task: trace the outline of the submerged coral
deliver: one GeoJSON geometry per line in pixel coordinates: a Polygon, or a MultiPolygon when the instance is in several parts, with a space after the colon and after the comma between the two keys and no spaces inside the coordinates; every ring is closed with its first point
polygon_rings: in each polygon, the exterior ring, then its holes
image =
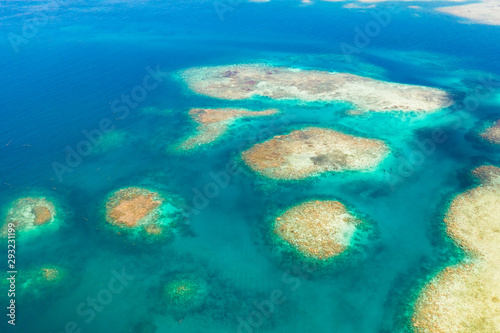
{"type": "Polygon", "coordinates": [[[144,321],[136,324],[133,328],[131,332],[134,333],[156,333],[157,331],[157,326],[151,321],[144,321]]]}
{"type": "Polygon", "coordinates": [[[98,153],[104,153],[122,146],[133,141],[133,136],[127,131],[122,129],[120,130],[114,129],[114,130],[107,132],[103,135],[102,139],[96,143],[93,149],[93,152],[98,153]]]}
{"type": "Polygon", "coordinates": [[[198,279],[186,277],[188,278],[181,278],[170,281],[166,283],[163,290],[163,294],[169,305],[176,311],[186,311],[193,310],[202,305],[207,295],[208,291],[206,283],[198,279]]]}
{"type": "Polygon", "coordinates": [[[18,275],[16,277],[16,289],[21,296],[25,295],[37,299],[43,298],[51,295],[56,292],[56,290],[63,287],[63,285],[69,281],[69,274],[66,269],[55,265],[45,265],[25,270],[20,270],[18,275]]]}

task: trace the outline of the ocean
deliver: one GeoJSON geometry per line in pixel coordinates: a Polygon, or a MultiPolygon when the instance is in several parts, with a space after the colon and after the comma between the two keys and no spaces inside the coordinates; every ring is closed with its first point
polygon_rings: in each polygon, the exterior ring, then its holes
{"type": "MultiPolygon", "coordinates": [[[[457,18],[432,12],[440,3],[415,2],[424,9],[416,10],[396,2],[377,4],[377,8],[345,9],[342,2],[319,2],[309,5],[292,0],[263,3],[228,1],[66,1],[44,7],[45,2],[5,1],[1,10],[0,69],[0,206],[3,221],[13,201],[25,196],[44,196],[53,200],[60,211],[61,227],[27,238],[18,235],[16,250],[18,281],[31,266],[56,265],[66,268],[69,277],[59,286],[40,295],[27,293],[16,296],[16,326],[10,325],[2,313],[1,332],[279,332],[344,333],[407,332],[412,300],[424,282],[446,265],[460,261],[462,254],[444,234],[442,218],[450,199],[473,185],[468,172],[481,164],[500,165],[499,149],[480,141],[477,134],[500,114],[500,57],[500,27],[466,24],[457,18]],[[441,88],[451,93],[457,103],[453,107],[427,116],[378,113],[351,116],[349,104],[254,99],[249,101],[229,101],[193,94],[178,76],[180,70],[194,67],[244,63],[259,63],[351,73],[383,80],[441,88]],[[276,135],[304,126],[317,126],[384,140],[393,152],[376,171],[332,173],[301,181],[275,181],[258,176],[241,163],[241,152],[276,135]],[[277,250],[271,238],[270,221],[276,212],[311,198],[337,199],[356,209],[374,229],[371,238],[332,265],[313,266],[277,250]],[[104,209],[108,194],[126,186],[144,186],[180,196],[189,208],[180,231],[166,241],[149,243],[131,240],[105,228],[104,209]],[[264,117],[241,122],[215,145],[183,155],[171,148],[195,129],[187,110],[191,108],[242,107],[257,110],[276,107],[283,112],[271,119],[264,117]],[[208,301],[195,311],[171,312],[162,297],[163,283],[179,275],[194,276],[208,283],[208,301]],[[390,21],[359,47],[356,42],[357,29],[365,29],[383,9],[389,11],[390,21]],[[224,181],[216,182],[233,163],[239,171],[224,181]],[[101,141],[97,133],[95,145],[88,137],[104,126],[108,130],[101,141]],[[147,91],[128,105],[122,96],[147,91]],[[110,281],[120,281],[122,288],[110,294],[110,281]],[[342,52],[342,45],[357,49],[351,56],[342,52]],[[147,75],[151,89],[142,89],[147,75]],[[91,299],[105,300],[94,307],[91,299]]],[[[2,284],[2,311],[8,312],[7,287],[2,284]]]]}

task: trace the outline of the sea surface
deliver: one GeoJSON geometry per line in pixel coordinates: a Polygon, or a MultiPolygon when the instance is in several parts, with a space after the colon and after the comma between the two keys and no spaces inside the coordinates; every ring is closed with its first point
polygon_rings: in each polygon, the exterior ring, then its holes
{"type": "MultiPolygon", "coordinates": [[[[432,12],[440,3],[414,3],[423,7],[419,11],[398,3],[377,4],[375,9],[344,9],[341,3],[320,2],[308,5],[293,1],[258,3],[226,1],[65,1],[56,5],[39,1],[3,1],[0,8],[0,203],[2,220],[14,199],[26,196],[44,196],[57,202],[64,223],[57,230],[18,240],[16,258],[18,272],[50,263],[66,268],[71,276],[63,286],[40,297],[27,295],[16,297],[16,327],[7,324],[7,290],[2,290],[0,332],[82,332],[97,333],[128,332],[229,332],[346,333],[407,332],[412,302],[421,285],[444,266],[460,261],[462,255],[445,236],[441,219],[451,198],[474,184],[468,175],[473,168],[486,163],[500,165],[499,149],[480,141],[477,133],[500,115],[500,27],[466,24],[461,19],[432,12]],[[353,116],[347,103],[307,103],[261,99],[246,101],[224,101],[191,93],[177,73],[193,66],[257,63],[352,73],[388,81],[437,87],[451,92],[457,105],[427,116],[375,113],[353,116]],[[279,182],[259,177],[242,164],[239,154],[256,143],[303,126],[320,126],[386,141],[393,153],[378,170],[367,173],[332,173],[304,181],[279,182]],[[337,199],[352,207],[373,227],[373,234],[363,245],[331,265],[313,266],[275,249],[269,225],[276,212],[311,198],[337,199]],[[181,196],[190,208],[185,216],[183,230],[164,242],[150,243],[132,240],[103,228],[105,199],[112,191],[129,186],[144,186],[181,196]],[[279,108],[280,116],[256,118],[238,123],[220,142],[188,154],[180,154],[171,148],[195,130],[187,112],[192,107],[229,107],[254,109],[279,108]],[[210,300],[196,312],[174,313],[165,308],[161,292],[163,284],[179,274],[188,274],[208,282],[210,300]],[[342,53],[342,45],[354,46],[357,29],[365,29],[380,10],[390,10],[390,21],[351,56],[342,53]],[[69,157],[105,119],[114,128],[75,161],[69,157]],[[131,94],[151,72],[162,72],[153,76],[153,88],[139,101],[119,110],[123,94],[131,94]],[[104,293],[111,279],[125,273],[124,288],[93,310],[86,303],[104,293]],[[237,165],[238,173],[217,183],[230,165],[237,165]],[[61,173],[55,166],[67,165],[67,157],[72,165],[61,173]],[[275,294],[281,295],[280,302],[268,306],[275,294]]],[[[7,255],[0,255],[5,272],[7,255]]]]}

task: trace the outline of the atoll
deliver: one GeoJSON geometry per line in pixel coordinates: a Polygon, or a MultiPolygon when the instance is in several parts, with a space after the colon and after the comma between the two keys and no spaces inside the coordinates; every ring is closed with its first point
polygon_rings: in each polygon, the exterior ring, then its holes
{"type": "Polygon", "coordinates": [[[420,293],[414,307],[414,314],[412,320],[412,324],[416,332],[485,332],[500,332],[500,269],[498,264],[500,260],[500,188],[500,168],[492,166],[483,166],[473,170],[473,175],[480,181],[480,185],[459,195],[453,200],[445,217],[446,229],[447,233],[460,248],[464,250],[467,256],[462,263],[447,268],[442,271],[427,284],[420,293]]]}
{"type": "Polygon", "coordinates": [[[273,227],[274,234],[282,241],[284,241],[305,257],[322,260],[326,260],[338,255],[346,250],[349,246],[361,220],[352,215],[343,204],[338,201],[324,200],[313,200],[302,203],[287,210],[275,219],[273,227]]]}
{"type": "Polygon", "coordinates": [[[488,128],[483,132],[480,134],[482,138],[494,144],[500,144],[500,120],[498,120],[494,125],[488,128]]]}
{"type": "Polygon", "coordinates": [[[124,232],[128,230],[137,230],[147,236],[163,236],[167,230],[175,219],[176,214],[180,212],[181,208],[176,206],[173,201],[157,192],[148,189],[137,187],[128,187],[113,192],[109,197],[106,204],[106,220],[110,225],[118,228],[124,232]]]}
{"type": "Polygon", "coordinates": [[[308,70],[255,64],[253,65],[237,65],[193,68],[184,71],[180,74],[190,89],[197,93],[223,99],[236,100],[247,99],[256,96],[267,97],[273,99],[285,99],[300,100],[308,102],[319,101],[325,102],[338,101],[350,102],[361,110],[381,112],[394,111],[417,112],[434,112],[452,105],[452,99],[449,94],[440,89],[380,81],[370,78],[347,73],[330,72],[315,70],[308,70]]]}
{"type": "Polygon", "coordinates": [[[198,279],[184,278],[180,278],[167,282],[163,289],[163,294],[169,305],[173,309],[177,311],[186,311],[193,310],[202,305],[207,295],[208,291],[206,283],[198,279]]]}
{"type": "Polygon", "coordinates": [[[267,141],[256,145],[242,153],[242,158],[251,169],[265,176],[276,179],[302,179],[322,173],[332,171],[339,171],[353,170],[364,171],[369,170],[377,166],[389,152],[388,146],[382,141],[354,136],[328,129],[311,127],[293,131],[286,135],[278,135],[267,141]]]}
{"type": "Polygon", "coordinates": [[[44,197],[26,197],[14,201],[11,207],[8,211],[4,225],[2,229],[2,235],[6,235],[9,223],[14,223],[16,232],[20,231],[22,232],[35,229],[45,225],[51,224],[55,220],[56,214],[56,209],[54,204],[44,197]]]}
{"type": "Polygon", "coordinates": [[[178,149],[184,150],[188,150],[217,141],[224,135],[232,124],[238,119],[250,117],[256,117],[272,115],[276,114],[279,111],[275,109],[271,109],[260,111],[252,111],[244,109],[225,108],[213,109],[203,109],[195,108],[188,111],[191,117],[198,125],[196,129],[197,133],[191,136],[178,145],[178,149]]]}

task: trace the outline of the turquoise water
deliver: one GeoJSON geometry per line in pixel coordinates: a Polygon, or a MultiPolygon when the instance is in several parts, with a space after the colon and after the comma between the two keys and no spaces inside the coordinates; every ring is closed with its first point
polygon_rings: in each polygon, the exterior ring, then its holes
{"type": "MultiPolygon", "coordinates": [[[[175,74],[180,70],[197,66],[258,62],[335,71],[345,71],[384,80],[437,87],[450,91],[460,106],[487,77],[500,78],[499,27],[460,24],[456,18],[404,9],[349,63],[339,49],[340,42],[352,43],[355,26],[364,27],[372,18],[370,11],[346,10],[334,2],[302,6],[295,2],[239,3],[220,20],[211,1],[140,2],[122,3],[76,2],[48,11],[49,21],[15,53],[7,37],[10,32],[20,35],[34,5],[18,1],[3,6],[0,23],[6,37],[0,43],[0,112],[3,118],[0,133],[0,203],[3,217],[12,201],[22,196],[42,195],[56,199],[65,219],[59,229],[17,241],[18,272],[49,263],[67,268],[70,277],[63,287],[38,298],[28,294],[17,296],[17,332],[63,332],[69,323],[84,332],[145,332],[148,325],[162,332],[405,332],[409,300],[424,280],[443,266],[460,259],[460,253],[446,240],[440,222],[448,200],[473,184],[467,176],[471,168],[485,163],[500,164],[499,149],[477,140],[477,131],[500,114],[500,97],[496,90],[480,99],[478,107],[460,112],[456,107],[425,117],[390,114],[347,115],[350,105],[270,101],[262,99],[229,102],[191,94],[175,74]],[[376,172],[332,174],[300,182],[277,182],[258,177],[239,162],[240,152],[261,141],[296,128],[310,125],[327,127],[386,141],[393,153],[376,172]],[[338,263],[325,267],[309,266],[277,250],[270,239],[269,217],[278,211],[312,197],[339,199],[367,218],[374,227],[374,236],[338,263]],[[188,207],[183,226],[173,238],[156,244],[135,242],[103,229],[105,199],[113,191],[126,186],[142,186],[182,196],[188,207]],[[227,106],[260,109],[276,107],[283,112],[277,117],[246,120],[217,144],[191,154],[175,154],[170,148],[195,129],[186,112],[192,107],[223,107],[227,106]],[[182,273],[204,279],[211,288],[207,302],[195,312],[180,314],[168,312],[160,295],[163,284],[182,273]],[[107,117],[116,130],[60,180],[52,167],[54,161],[64,163],[68,146],[74,149],[86,138],[82,130],[93,131],[107,117]],[[145,76],[158,65],[163,75],[155,88],[124,117],[112,107],[113,102],[142,83],[145,76]],[[108,303],[97,310],[79,306],[109,288],[109,282],[123,269],[130,277],[108,303]],[[214,185],[214,177],[233,164],[239,169],[227,186],[214,185]],[[272,313],[257,310],[274,296],[280,295],[272,313]],[[443,139],[428,146],[436,130],[443,139]],[[213,197],[202,199],[208,185],[213,197]]],[[[2,315],[2,331],[13,330],[2,315]]]]}

